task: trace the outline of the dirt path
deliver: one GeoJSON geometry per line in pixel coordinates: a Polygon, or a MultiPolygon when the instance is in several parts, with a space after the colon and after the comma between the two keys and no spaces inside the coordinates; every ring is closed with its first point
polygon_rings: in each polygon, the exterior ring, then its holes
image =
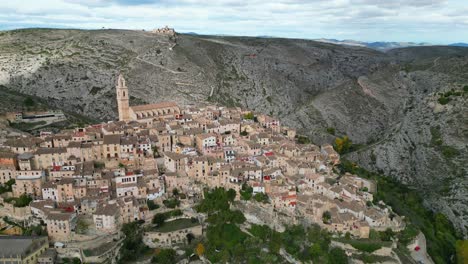
{"type": "Polygon", "coordinates": [[[138,57],[134,58],[140,61],[151,65],[162,69],[165,71],[169,72],[173,74],[183,74],[183,72],[181,72],[175,71],[163,66],[159,65],[156,64],[145,60],[138,57]]]}

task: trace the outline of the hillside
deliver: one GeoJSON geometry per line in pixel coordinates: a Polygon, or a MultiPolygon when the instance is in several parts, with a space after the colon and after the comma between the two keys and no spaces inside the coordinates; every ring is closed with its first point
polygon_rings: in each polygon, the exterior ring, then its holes
{"type": "Polygon", "coordinates": [[[279,117],[284,123],[297,128],[317,143],[332,142],[336,136],[327,133],[327,128],[334,128],[337,136],[348,135],[354,142],[364,145],[358,151],[347,154],[346,158],[354,160],[366,168],[392,176],[424,193],[428,207],[444,212],[466,236],[468,221],[467,173],[463,163],[467,158],[467,121],[466,86],[468,82],[468,48],[456,47],[416,47],[397,49],[384,53],[361,47],[342,46],[314,41],[290,39],[179,35],[174,39],[142,31],[112,30],[80,31],[75,30],[29,29],[0,32],[0,84],[11,90],[44,98],[51,106],[87,116],[93,119],[110,120],[116,117],[114,86],[117,72],[124,72],[131,95],[131,104],[172,100],[182,104],[193,102],[215,102],[230,106],[242,106],[279,117]]]}

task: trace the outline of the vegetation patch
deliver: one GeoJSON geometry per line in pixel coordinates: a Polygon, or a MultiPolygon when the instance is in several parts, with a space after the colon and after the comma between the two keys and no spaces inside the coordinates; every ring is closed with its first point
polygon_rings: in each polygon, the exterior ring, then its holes
{"type": "Polygon", "coordinates": [[[310,139],[306,136],[300,135],[296,137],[296,140],[298,144],[310,144],[312,143],[310,139]]]}
{"type": "Polygon", "coordinates": [[[442,146],[441,149],[442,153],[444,157],[450,159],[455,157],[459,155],[460,154],[459,150],[455,149],[454,147],[448,146],[442,146]]]}
{"type": "Polygon", "coordinates": [[[443,105],[447,104],[451,101],[452,97],[462,96],[466,91],[465,87],[467,87],[466,85],[464,88],[463,86],[463,91],[460,91],[453,89],[444,93],[439,93],[439,98],[437,99],[440,104],[443,105]]]}
{"type": "Polygon", "coordinates": [[[173,249],[157,249],[156,252],[155,256],[151,259],[151,263],[156,263],[169,264],[176,263],[176,251],[173,249]]]}
{"type": "Polygon", "coordinates": [[[184,229],[196,226],[200,224],[196,218],[183,218],[165,222],[162,226],[153,229],[153,231],[167,233],[165,232],[170,232],[182,229],[184,229]]]}
{"type": "Polygon", "coordinates": [[[179,199],[175,198],[171,198],[171,199],[164,200],[163,203],[166,207],[170,208],[174,208],[179,206],[180,204],[180,203],[179,199]]]}
{"type": "Polygon", "coordinates": [[[390,257],[386,256],[384,256],[369,254],[363,253],[365,254],[353,254],[353,258],[360,260],[365,263],[377,263],[394,262],[394,259],[390,257]]]}
{"type": "Polygon", "coordinates": [[[445,158],[450,159],[455,157],[459,155],[460,151],[455,148],[451,146],[445,145],[444,144],[440,130],[440,127],[436,126],[437,127],[432,127],[430,128],[431,136],[431,141],[430,145],[440,151],[445,158]]]}
{"type": "Polygon", "coordinates": [[[15,183],[15,180],[13,179],[10,180],[5,183],[6,184],[0,185],[0,194],[2,194],[8,192],[12,192],[12,185],[16,184],[15,183]]]}
{"type": "Polygon", "coordinates": [[[431,138],[431,146],[436,147],[434,146],[439,146],[443,145],[443,141],[439,126],[435,126],[430,128],[431,138]]]}
{"type": "Polygon", "coordinates": [[[121,230],[125,236],[122,246],[120,250],[120,258],[118,263],[127,263],[138,260],[139,257],[147,254],[152,251],[143,243],[143,229],[141,226],[142,222],[133,222],[131,223],[124,224],[121,230]]]}
{"type": "Polygon", "coordinates": [[[93,86],[91,90],[90,89],[90,94],[93,95],[95,95],[100,92],[100,91],[104,88],[100,87],[93,86]]]}
{"type": "Polygon", "coordinates": [[[48,123],[45,121],[39,121],[37,122],[28,122],[10,123],[10,125],[11,127],[19,130],[28,132],[37,127],[46,125],[48,123]]]}
{"type": "Polygon", "coordinates": [[[19,197],[13,197],[5,198],[4,201],[8,203],[13,204],[14,207],[25,207],[29,205],[32,201],[33,199],[29,196],[25,194],[23,194],[19,197]]]}
{"type": "Polygon", "coordinates": [[[457,263],[468,263],[468,240],[460,240],[456,242],[457,259],[457,263]]]}
{"type": "Polygon", "coordinates": [[[398,248],[405,250],[407,244],[418,234],[419,230],[423,232],[427,241],[428,253],[437,264],[448,263],[454,263],[456,252],[455,244],[457,239],[461,239],[461,235],[456,232],[452,224],[448,221],[447,217],[440,213],[434,213],[424,207],[423,202],[424,200],[419,193],[413,190],[391,178],[375,173],[366,170],[347,160],[342,160],[340,167],[342,173],[347,172],[352,173],[364,178],[373,179],[377,182],[377,192],[374,196],[374,201],[382,201],[389,205],[399,215],[406,216],[408,224],[404,231],[400,232],[397,236],[399,240],[398,248]]]}
{"type": "Polygon", "coordinates": [[[251,112],[248,113],[243,116],[244,119],[249,120],[254,120],[255,117],[253,113],[251,112]]]}
{"type": "Polygon", "coordinates": [[[159,227],[163,226],[166,220],[171,218],[183,215],[182,211],[179,209],[175,209],[177,210],[168,211],[163,213],[159,213],[155,214],[152,220],[152,223],[157,225],[159,227]]]}
{"type": "Polygon", "coordinates": [[[339,137],[335,139],[334,147],[336,151],[340,154],[343,154],[351,151],[352,149],[352,142],[349,138],[348,136],[344,136],[341,138],[339,137]]]}
{"type": "Polygon", "coordinates": [[[350,244],[351,246],[360,251],[371,253],[383,247],[383,242],[376,240],[365,240],[367,239],[359,240],[351,240],[346,239],[342,240],[338,240],[342,242],[350,244]]]}
{"type": "Polygon", "coordinates": [[[148,208],[150,211],[158,209],[160,206],[157,204],[152,200],[148,200],[147,203],[148,208]]]}

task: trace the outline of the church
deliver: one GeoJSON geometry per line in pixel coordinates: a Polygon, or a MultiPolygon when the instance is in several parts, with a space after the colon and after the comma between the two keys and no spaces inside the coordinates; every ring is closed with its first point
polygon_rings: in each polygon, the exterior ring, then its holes
{"type": "Polygon", "coordinates": [[[180,110],[178,106],[175,102],[163,102],[152,104],[141,105],[133,106],[129,106],[129,95],[125,80],[122,74],[119,74],[116,87],[119,118],[119,121],[123,121],[127,122],[132,121],[136,121],[142,123],[152,124],[154,120],[158,121],[162,119],[174,118],[180,114],[180,110]]]}

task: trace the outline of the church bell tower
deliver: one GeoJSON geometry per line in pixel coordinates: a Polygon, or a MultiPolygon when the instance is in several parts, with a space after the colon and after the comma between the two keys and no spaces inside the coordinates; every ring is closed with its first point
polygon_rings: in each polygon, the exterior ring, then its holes
{"type": "Polygon", "coordinates": [[[129,100],[128,89],[126,85],[125,80],[122,74],[119,74],[117,82],[116,90],[117,94],[117,100],[119,117],[119,121],[129,121],[130,119],[129,106],[129,100]]]}

